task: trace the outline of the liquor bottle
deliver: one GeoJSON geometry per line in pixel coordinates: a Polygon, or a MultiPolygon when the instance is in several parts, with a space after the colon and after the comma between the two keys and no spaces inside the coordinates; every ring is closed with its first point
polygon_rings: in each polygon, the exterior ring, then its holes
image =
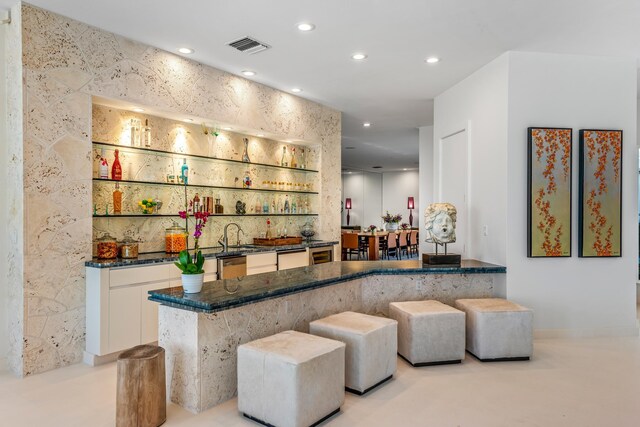
{"type": "Polygon", "coordinates": [[[189,167],[188,169],[186,158],[183,159],[183,164],[181,168],[181,178],[182,182],[184,185],[188,185],[188,181],[189,167]]]}
{"type": "Polygon", "coordinates": [[[120,191],[119,187],[119,183],[115,182],[115,189],[113,192],[113,213],[117,215],[122,213],[122,191],[120,191]]]}
{"type": "Polygon", "coordinates": [[[115,180],[122,180],[122,168],[119,159],[119,151],[116,149],[114,153],[115,157],[114,161],[112,165],[112,171],[111,169],[112,179],[115,180]]]}
{"type": "Polygon", "coordinates": [[[297,214],[297,204],[295,199],[294,199],[291,204],[291,213],[293,214],[297,214]]]}
{"type": "Polygon", "coordinates": [[[142,137],[144,144],[144,146],[148,148],[151,147],[151,128],[148,123],[148,118],[147,120],[146,118],[145,123],[143,130],[142,137]]]}
{"type": "Polygon", "coordinates": [[[269,212],[269,205],[266,199],[264,199],[263,202],[262,209],[262,213],[264,214],[268,214],[269,212]]]}
{"type": "Polygon", "coordinates": [[[291,152],[291,156],[290,167],[293,168],[297,168],[298,166],[297,160],[296,157],[296,151],[295,147],[292,147],[291,152]]]}
{"type": "Polygon", "coordinates": [[[244,146],[244,150],[242,156],[242,161],[245,162],[249,163],[251,162],[249,157],[248,154],[248,145],[249,141],[248,138],[243,138],[244,146]]]}
{"type": "Polygon", "coordinates": [[[286,214],[290,214],[290,205],[288,197],[288,195],[285,196],[284,209],[284,213],[286,214]]]}
{"type": "Polygon", "coordinates": [[[282,237],[287,237],[288,234],[286,222],[285,220],[285,224],[283,228],[282,237]]]}
{"type": "Polygon", "coordinates": [[[275,214],[277,214],[278,213],[276,209],[276,206],[275,197],[272,201],[270,212],[270,213],[275,214]]]}
{"type": "Polygon", "coordinates": [[[304,169],[306,169],[306,162],[305,149],[303,148],[301,148],[301,158],[299,164],[299,168],[304,169]]]}
{"type": "Polygon", "coordinates": [[[136,147],[141,147],[141,127],[139,119],[130,119],[130,145],[136,147]]]}
{"type": "Polygon", "coordinates": [[[268,239],[272,238],[273,236],[272,234],[271,223],[270,219],[267,219],[267,227],[265,237],[268,239]]]}
{"type": "Polygon", "coordinates": [[[105,157],[105,148],[101,149],[101,156],[99,162],[99,178],[102,179],[108,179],[108,163],[105,157]]]}
{"type": "Polygon", "coordinates": [[[280,166],[285,167],[289,166],[286,160],[286,146],[283,146],[282,152],[283,151],[282,155],[281,162],[280,166]]]}
{"type": "Polygon", "coordinates": [[[198,193],[196,193],[193,200],[193,212],[200,212],[200,198],[198,193]]]}

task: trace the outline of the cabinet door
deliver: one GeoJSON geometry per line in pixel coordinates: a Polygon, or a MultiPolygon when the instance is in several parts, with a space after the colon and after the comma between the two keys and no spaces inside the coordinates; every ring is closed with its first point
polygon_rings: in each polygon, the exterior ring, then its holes
{"type": "Polygon", "coordinates": [[[141,318],[140,307],[140,300],[141,288],[133,286],[131,287],[122,287],[110,290],[109,297],[110,301],[109,308],[109,353],[124,350],[140,344],[140,331],[139,327],[141,318]]]}
{"type": "Polygon", "coordinates": [[[140,322],[140,338],[141,344],[146,344],[154,342],[158,340],[158,309],[159,303],[148,300],[148,291],[156,289],[160,289],[170,287],[170,281],[164,281],[145,285],[141,287],[140,304],[141,321],[140,322]]]}
{"type": "Polygon", "coordinates": [[[247,268],[247,275],[253,275],[262,273],[271,272],[277,271],[277,267],[274,263],[274,265],[260,266],[262,267],[247,268]]]}
{"type": "Polygon", "coordinates": [[[300,251],[302,252],[297,252],[281,254],[278,254],[278,270],[284,270],[293,268],[304,267],[309,265],[309,254],[305,251],[300,251]]]}
{"type": "Polygon", "coordinates": [[[277,255],[275,251],[273,252],[262,253],[256,254],[251,254],[246,256],[246,261],[247,269],[252,269],[258,267],[262,267],[272,265],[277,265],[277,255]]]}

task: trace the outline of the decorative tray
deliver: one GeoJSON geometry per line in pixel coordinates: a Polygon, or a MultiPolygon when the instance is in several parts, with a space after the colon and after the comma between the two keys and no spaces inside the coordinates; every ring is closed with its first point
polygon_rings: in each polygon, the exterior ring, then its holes
{"type": "Polygon", "coordinates": [[[292,237],[270,238],[253,238],[254,245],[263,246],[275,246],[294,245],[302,243],[302,237],[298,236],[299,237],[292,237]]]}

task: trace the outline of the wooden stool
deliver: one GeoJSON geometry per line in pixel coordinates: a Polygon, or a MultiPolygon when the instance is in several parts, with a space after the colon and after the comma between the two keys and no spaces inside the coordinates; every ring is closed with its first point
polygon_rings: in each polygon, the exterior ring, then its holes
{"type": "Polygon", "coordinates": [[[116,427],[156,427],[162,425],[166,420],[165,350],[161,347],[152,345],[140,345],[125,351],[118,357],[117,366],[116,427]]]}

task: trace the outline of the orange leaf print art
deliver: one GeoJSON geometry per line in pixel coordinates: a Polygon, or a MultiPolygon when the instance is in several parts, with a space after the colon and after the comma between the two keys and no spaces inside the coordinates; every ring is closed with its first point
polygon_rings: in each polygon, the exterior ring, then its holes
{"type": "Polygon", "coordinates": [[[563,194],[570,194],[571,176],[571,129],[530,128],[530,134],[531,148],[533,157],[531,161],[535,170],[540,171],[540,176],[536,175],[532,183],[531,194],[534,199],[531,213],[537,232],[536,236],[532,240],[531,253],[535,256],[555,257],[568,255],[569,236],[564,235],[564,221],[559,220],[558,215],[562,215],[563,220],[570,221],[566,216],[570,214],[570,200],[561,200],[558,188],[559,183],[562,183],[563,194]]]}
{"type": "Polygon", "coordinates": [[[589,256],[606,257],[619,255],[619,240],[614,243],[614,223],[619,219],[619,203],[614,206],[619,197],[621,174],[622,131],[605,131],[585,130],[580,132],[583,145],[585,166],[582,172],[583,192],[582,197],[586,196],[583,208],[582,243],[581,256],[589,256]]]}

